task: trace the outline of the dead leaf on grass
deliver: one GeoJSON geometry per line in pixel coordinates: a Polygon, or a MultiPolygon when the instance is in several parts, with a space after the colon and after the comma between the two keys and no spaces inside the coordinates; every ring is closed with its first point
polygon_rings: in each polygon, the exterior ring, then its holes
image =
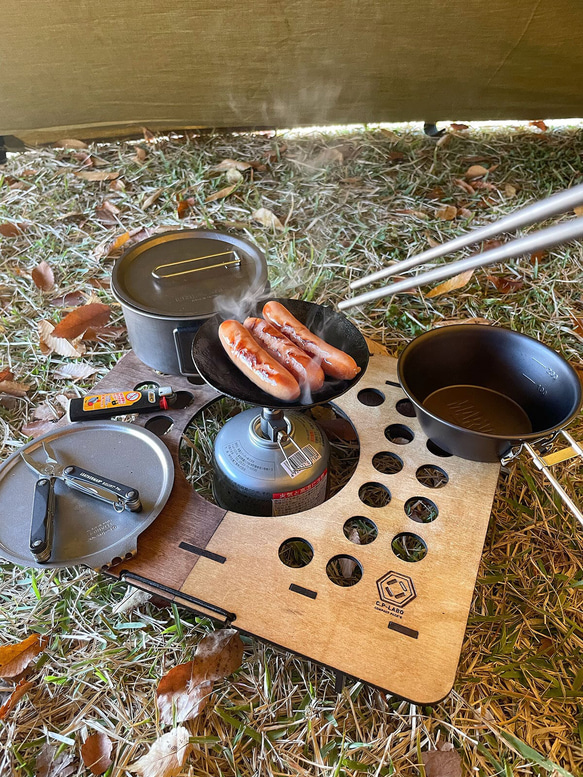
{"type": "Polygon", "coordinates": [[[15,237],[23,233],[23,231],[20,224],[6,222],[1,224],[0,225],[0,235],[7,237],[15,237]]]}
{"type": "Polygon", "coordinates": [[[144,163],[147,158],[148,154],[147,150],[141,146],[135,146],[135,152],[134,161],[140,163],[144,163]]]}
{"type": "Polygon", "coordinates": [[[459,753],[453,747],[445,749],[427,751],[422,753],[422,758],[425,769],[425,773],[426,777],[462,777],[462,765],[459,753]]]}
{"type": "Polygon", "coordinates": [[[573,208],[573,211],[576,216],[583,216],[583,206],[575,206],[577,207],[573,208]]]}
{"type": "Polygon", "coordinates": [[[252,213],[252,218],[259,223],[268,228],[283,231],[284,227],[278,217],[269,209],[262,207],[252,213]]]}
{"type": "Polygon", "coordinates": [[[130,771],[146,777],[175,777],[182,768],[192,748],[189,739],[189,732],[181,725],[154,741],[147,754],[143,756],[137,761],[126,768],[130,771]]]}
{"type": "Polygon", "coordinates": [[[436,218],[443,220],[452,220],[456,218],[458,212],[456,207],[452,205],[445,205],[436,210],[435,214],[436,218]]]}
{"type": "Polygon", "coordinates": [[[512,293],[521,289],[524,285],[524,281],[521,279],[514,278],[510,276],[506,276],[486,275],[486,279],[495,286],[497,290],[504,294],[512,293]]]}
{"type": "Polygon", "coordinates": [[[452,123],[450,126],[451,129],[455,131],[461,131],[469,129],[469,125],[462,123],[452,123]]]}
{"type": "Polygon", "coordinates": [[[177,208],[177,214],[180,219],[186,218],[191,207],[193,207],[195,203],[194,197],[190,197],[183,200],[178,201],[177,208]]]}
{"type": "Polygon", "coordinates": [[[48,637],[34,633],[29,635],[26,639],[18,643],[0,646],[0,677],[5,678],[10,678],[19,675],[30,663],[35,657],[45,649],[48,643],[48,637]]]}
{"type": "Polygon", "coordinates": [[[574,333],[583,340],[583,317],[572,317],[573,329],[574,333]]]}
{"type": "Polygon", "coordinates": [[[157,703],[160,711],[160,718],[163,723],[182,722],[196,717],[206,706],[215,680],[220,680],[232,673],[242,664],[243,644],[236,629],[222,629],[211,634],[201,640],[192,661],[174,667],[161,679],[156,692],[157,703]]]}
{"type": "Polygon", "coordinates": [[[53,429],[54,422],[47,420],[37,420],[26,423],[22,426],[21,431],[23,435],[34,438],[35,439],[45,434],[53,429]]]}
{"type": "Polygon", "coordinates": [[[227,170],[226,174],[226,178],[229,184],[237,184],[241,182],[244,178],[244,177],[240,171],[234,168],[227,170]]]}
{"type": "Polygon", "coordinates": [[[64,308],[77,307],[85,303],[86,299],[86,295],[80,291],[73,291],[52,299],[48,302],[51,306],[64,308]]]}
{"type": "Polygon", "coordinates": [[[16,705],[21,698],[26,694],[26,692],[37,684],[33,681],[29,681],[21,680],[16,686],[11,694],[6,701],[0,708],[0,720],[4,720],[16,705]]]}
{"type": "Polygon", "coordinates": [[[73,342],[65,338],[55,337],[53,334],[55,327],[52,323],[44,319],[38,322],[37,326],[39,334],[41,351],[45,356],[54,352],[62,356],[76,358],[82,356],[86,351],[85,345],[80,342],[81,338],[76,338],[73,342]]]}
{"type": "Polygon", "coordinates": [[[119,219],[117,218],[120,212],[119,208],[109,201],[105,200],[100,206],[95,208],[95,216],[100,222],[106,225],[115,225],[119,223],[119,219]]]}
{"type": "Polygon", "coordinates": [[[20,398],[25,397],[31,385],[17,382],[10,380],[0,380],[0,393],[8,394],[8,395],[20,398]]]}
{"type": "Polygon", "coordinates": [[[469,318],[459,318],[445,319],[434,322],[433,327],[437,328],[462,324],[492,325],[492,322],[482,317],[473,317],[469,318]]]}
{"type": "Polygon", "coordinates": [[[162,188],[158,188],[147,197],[143,202],[142,207],[144,210],[150,208],[159,198],[165,189],[162,188]]]}
{"type": "Polygon", "coordinates": [[[125,326],[103,326],[99,327],[89,327],[82,336],[82,341],[92,341],[96,342],[105,341],[109,341],[117,339],[125,334],[127,330],[125,326]]]}
{"type": "Polygon", "coordinates": [[[14,379],[14,374],[10,369],[6,368],[2,370],[0,370],[0,381],[9,380],[11,380],[10,381],[14,379]]]}
{"type": "Polygon", "coordinates": [[[156,137],[154,133],[146,127],[141,127],[145,142],[151,143],[154,142],[156,137]]]}
{"type": "Polygon", "coordinates": [[[111,310],[109,306],[102,303],[94,302],[76,308],[66,315],[56,326],[51,334],[56,338],[64,338],[69,341],[81,336],[89,327],[97,327],[105,325],[109,319],[111,314],[111,310]]]}
{"type": "Polygon", "coordinates": [[[122,614],[130,612],[143,604],[147,603],[153,596],[149,593],[140,589],[134,588],[130,586],[127,589],[123,599],[111,609],[113,614],[122,614]]]}
{"type": "Polygon", "coordinates": [[[205,202],[210,202],[228,197],[236,188],[237,184],[233,184],[218,191],[212,194],[205,198],[205,202]]]}
{"type": "Polygon", "coordinates": [[[251,168],[251,163],[245,162],[238,160],[228,158],[223,160],[217,165],[216,165],[210,169],[213,171],[219,172],[226,171],[231,169],[235,169],[242,172],[247,170],[251,168]]]}
{"type": "Polygon", "coordinates": [[[75,176],[84,180],[92,182],[105,181],[111,181],[117,179],[121,175],[119,171],[89,170],[83,170],[81,171],[75,171],[75,176]]]}
{"type": "Polygon", "coordinates": [[[433,298],[458,289],[466,285],[470,280],[473,274],[473,270],[467,270],[449,279],[435,287],[428,293],[425,296],[426,299],[433,298]]]}
{"type": "Polygon", "coordinates": [[[44,401],[33,410],[33,420],[48,421],[54,422],[63,416],[64,412],[60,407],[56,408],[47,401],[44,401]]]}
{"type": "Polygon", "coordinates": [[[43,261],[32,270],[32,278],[37,288],[45,292],[51,291],[54,287],[55,283],[53,270],[46,261],[43,261]]]}
{"type": "Polygon", "coordinates": [[[53,377],[69,380],[83,380],[89,378],[99,370],[86,363],[68,363],[59,366],[53,373],[53,377]]]}
{"type": "Polygon", "coordinates": [[[69,777],[77,768],[74,762],[74,754],[63,751],[58,755],[56,754],[57,748],[46,743],[36,757],[36,777],[69,777]]]}
{"type": "Polygon", "coordinates": [[[100,732],[89,735],[81,747],[80,751],[84,765],[91,771],[93,775],[101,775],[108,769],[112,762],[111,756],[112,748],[112,743],[109,737],[105,733],[100,732]]]}
{"type": "Polygon", "coordinates": [[[504,191],[507,198],[513,198],[517,193],[517,188],[513,185],[507,182],[504,186],[504,191]]]}
{"type": "Polygon", "coordinates": [[[469,180],[473,180],[484,176],[490,171],[481,165],[476,164],[469,167],[465,174],[465,178],[469,180]]]}
{"type": "Polygon", "coordinates": [[[468,194],[472,195],[475,194],[475,189],[468,183],[462,179],[454,179],[454,182],[468,194]]]}
{"type": "Polygon", "coordinates": [[[548,128],[546,124],[543,120],[534,120],[529,122],[529,125],[537,128],[543,132],[547,132],[548,128]]]}

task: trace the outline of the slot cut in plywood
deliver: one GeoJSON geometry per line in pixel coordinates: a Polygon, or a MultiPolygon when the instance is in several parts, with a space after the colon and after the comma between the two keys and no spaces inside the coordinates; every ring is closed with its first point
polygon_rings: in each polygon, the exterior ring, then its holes
{"type": "MultiPolygon", "coordinates": [[[[160,516],[138,539],[138,555],[108,571],[137,586],[162,595],[197,612],[231,623],[237,628],[412,701],[428,705],[445,697],[453,685],[500,466],[473,462],[446,455],[425,438],[397,381],[395,358],[374,354],[361,383],[333,403],[351,419],[360,439],[360,459],[350,482],[337,494],[316,508],[289,516],[266,518],[233,513],[206,502],[187,482],[179,462],[180,438],[193,415],[220,395],[208,387],[191,385],[186,378],[159,376],[129,352],[95,389],[99,391],[122,390],[142,382],[171,383],[175,390],[191,391],[195,400],[187,409],[164,411],[174,424],[165,438],[177,468],[172,495],[160,516]],[[288,566],[280,549],[291,540],[306,543],[305,566],[288,566]],[[363,528],[367,543],[355,544],[354,526],[363,528]]],[[[150,417],[142,415],[136,422],[147,426],[150,417]]]]}

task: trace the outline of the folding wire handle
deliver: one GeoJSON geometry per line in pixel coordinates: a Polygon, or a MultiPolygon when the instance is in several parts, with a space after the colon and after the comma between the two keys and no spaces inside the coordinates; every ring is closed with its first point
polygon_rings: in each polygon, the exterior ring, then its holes
{"type": "Polygon", "coordinates": [[[501,460],[502,464],[506,464],[517,456],[522,448],[527,450],[538,470],[544,475],[563,502],[583,527],[583,513],[579,507],[570,497],[551,471],[550,467],[558,463],[577,457],[583,460],[583,450],[579,443],[566,431],[562,429],[557,433],[562,435],[570,445],[560,450],[545,456],[540,455],[527,441],[517,449],[514,449],[501,460]]]}
{"type": "Polygon", "coordinates": [[[152,276],[158,280],[214,269],[218,267],[239,266],[241,263],[241,259],[235,251],[231,250],[213,254],[166,263],[157,266],[151,271],[152,276]],[[190,263],[198,262],[207,259],[211,259],[229,256],[234,258],[223,261],[210,265],[199,267],[193,267],[175,272],[165,273],[161,274],[157,271],[190,263]]]}

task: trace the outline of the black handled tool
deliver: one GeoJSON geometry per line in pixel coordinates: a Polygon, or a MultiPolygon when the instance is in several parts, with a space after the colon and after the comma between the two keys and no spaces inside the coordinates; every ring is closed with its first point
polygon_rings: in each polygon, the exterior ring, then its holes
{"type": "Polygon", "coordinates": [[[115,511],[120,513],[127,509],[132,512],[139,512],[142,508],[139,493],[136,489],[114,481],[74,465],[64,465],[59,463],[53,450],[48,442],[43,442],[42,447],[45,454],[45,463],[39,463],[27,452],[21,452],[21,456],[30,469],[39,477],[35,486],[31,526],[30,548],[31,552],[39,562],[44,563],[50,559],[52,547],[53,524],[56,505],[54,491],[55,480],[60,479],[69,487],[112,505],[115,511]]]}

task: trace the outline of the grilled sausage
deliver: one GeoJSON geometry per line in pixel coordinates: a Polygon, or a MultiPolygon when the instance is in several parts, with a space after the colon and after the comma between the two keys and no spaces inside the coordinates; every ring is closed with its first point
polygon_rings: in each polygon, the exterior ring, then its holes
{"type": "Polygon", "coordinates": [[[296,378],[301,386],[307,385],[312,392],[321,388],[324,382],[324,373],[317,361],[296,345],[278,330],[268,322],[260,318],[250,317],[245,320],[244,325],[251,333],[258,343],[296,378]]]}
{"type": "Polygon", "coordinates": [[[263,315],[268,320],[297,346],[319,361],[325,374],[337,379],[352,379],[357,375],[360,369],[353,358],[344,352],[330,345],[314,334],[304,325],[295,318],[284,306],[272,300],[263,307],[263,315]]]}
{"type": "Polygon", "coordinates": [[[257,343],[250,333],[240,322],[233,320],[226,320],[219,326],[219,338],[228,356],[244,375],[260,388],[275,397],[283,401],[292,401],[298,398],[300,394],[300,387],[293,375],[280,364],[265,350],[257,343]]]}

